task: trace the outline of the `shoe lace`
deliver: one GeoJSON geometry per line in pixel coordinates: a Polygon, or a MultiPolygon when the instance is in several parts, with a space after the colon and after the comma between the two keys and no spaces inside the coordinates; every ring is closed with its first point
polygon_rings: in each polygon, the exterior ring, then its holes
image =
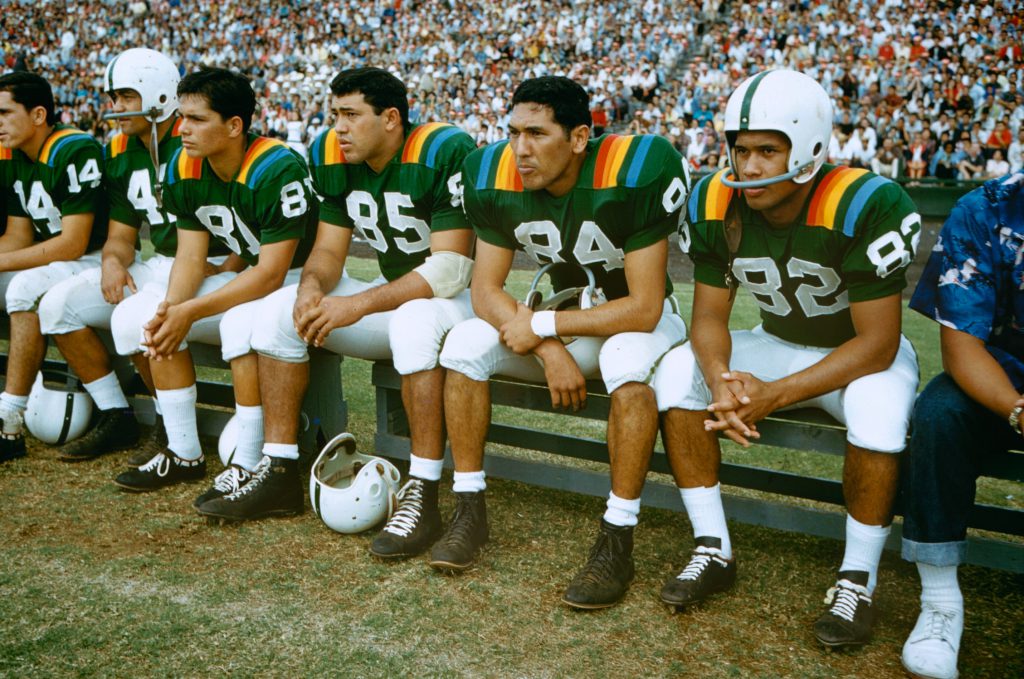
{"type": "Polygon", "coordinates": [[[611,537],[602,531],[591,549],[586,563],[578,576],[578,581],[604,582],[615,577],[616,573],[616,566],[611,543],[611,537]]]}
{"type": "Polygon", "coordinates": [[[471,541],[474,528],[473,522],[472,501],[459,497],[457,503],[455,513],[452,519],[449,531],[445,537],[444,542],[446,545],[455,544],[460,544],[466,542],[471,541]]]}
{"type": "Polygon", "coordinates": [[[252,492],[262,484],[269,475],[271,467],[271,457],[264,455],[251,474],[249,482],[245,483],[225,497],[226,500],[233,501],[244,497],[252,492]]]}
{"type": "Polygon", "coordinates": [[[830,613],[849,622],[853,621],[861,598],[871,601],[866,594],[867,589],[846,580],[840,580],[827,591],[824,603],[830,606],[830,613]]]}
{"type": "Polygon", "coordinates": [[[397,494],[398,508],[385,526],[384,531],[403,537],[408,537],[418,524],[422,512],[423,502],[423,485],[421,481],[415,478],[409,480],[397,494]]]}
{"type": "Polygon", "coordinates": [[[164,452],[160,452],[143,465],[139,467],[139,471],[150,472],[155,470],[158,476],[163,477],[167,475],[170,469],[171,459],[164,452]]]}
{"type": "Polygon", "coordinates": [[[702,546],[699,546],[694,549],[691,559],[682,571],[675,578],[681,581],[697,580],[702,576],[713,558],[717,557],[721,558],[721,551],[702,546]]]}
{"type": "Polygon", "coordinates": [[[955,617],[954,613],[934,608],[929,611],[929,616],[927,620],[927,638],[940,640],[949,643],[953,635],[951,628],[955,617]]]}
{"type": "Polygon", "coordinates": [[[213,484],[214,488],[224,494],[229,494],[235,492],[240,488],[252,477],[251,473],[243,468],[234,465],[230,465],[216,477],[213,484]]]}

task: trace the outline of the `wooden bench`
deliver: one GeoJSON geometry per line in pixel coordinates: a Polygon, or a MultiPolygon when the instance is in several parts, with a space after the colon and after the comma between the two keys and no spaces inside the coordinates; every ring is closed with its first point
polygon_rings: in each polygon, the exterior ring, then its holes
{"type": "MultiPolygon", "coordinates": [[[[312,349],[310,353],[310,384],[303,403],[300,426],[300,451],[313,459],[325,442],[347,429],[347,405],[344,399],[340,368],[341,357],[326,350],[312,349]]],[[[235,400],[229,376],[224,382],[201,378],[197,380],[198,402],[197,416],[200,434],[217,437],[234,412],[235,400]]],[[[98,333],[111,355],[115,369],[139,421],[150,426],[156,421],[153,401],[129,359],[117,355],[109,332],[98,328],[98,333]]],[[[201,343],[189,343],[196,367],[228,370],[229,366],[222,360],[220,347],[201,343]]],[[[46,359],[43,366],[44,370],[68,371],[68,366],[61,360],[46,359]]],[[[9,316],[0,313],[0,340],[9,340],[9,316]]],[[[0,369],[6,375],[7,355],[4,351],[0,356],[0,369]]]]}
{"type": "MultiPolygon", "coordinates": [[[[842,540],[845,534],[845,514],[785,500],[785,496],[840,506],[844,504],[840,481],[810,477],[761,467],[722,462],[721,482],[725,485],[773,494],[779,498],[747,497],[726,493],[724,500],[727,516],[733,521],[842,540]]],[[[611,488],[608,473],[489,451],[485,457],[487,475],[546,487],[605,497],[611,488]]],[[[759,424],[761,444],[841,456],[846,448],[845,428],[820,411],[807,409],[782,413],[759,424]]],[[[488,432],[488,442],[606,464],[609,456],[604,440],[571,436],[559,431],[504,423],[495,418],[488,432]]],[[[378,454],[407,460],[409,451],[408,424],[401,401],[400,377],[389,362],[374,363],[371,382],[376,388],[377,429],[375,441],[378,454]]],[[[1009,541],[999,536],[971,534],[966,562],[1024,574],[1024,541],[1009,541]]],[[[492,403],[528,411],[554,412],[546,386],[497,377],[490,382],[492,403]]],[[[975,529],[1018,537],[1024,536],[1024,511],[976,503],[968,525],[975,529]]],[[[682,511],[682,504],[675,484],[649,479],[643,493],[643,505],[682,511]]],[[[986,468],[984,475],[1024,483],[1024,453],[1014,451],[986,468]]],[[[606,421],[611,403],[601,382],[589,381],[587,406],[574,416],[606,421]]],[[[657,450],[650,465],[653,472],[670,473],[667,457],[657,450]]],[[[901,531],[897,522],[886,548],[899,551],[901,531]]]]}

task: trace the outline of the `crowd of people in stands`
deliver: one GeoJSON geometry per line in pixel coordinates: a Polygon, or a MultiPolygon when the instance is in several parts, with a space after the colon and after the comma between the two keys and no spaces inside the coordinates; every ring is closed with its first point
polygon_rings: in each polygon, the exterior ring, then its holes
{"type": "Polygon", "coordinates": [[[82,0],[62,6],[16,0],[0,20],[4,70],[26,68],[40,72],[52,82],[64,120],[106,138],[112,127],[103,120],[102,66],[125,45],[150,46],[175,57],[184,73],[204,64],[235,68],[250,77],[262,104],[257,131],[282,137],[298,148],[331,123],[325,105],[329,80],[339,69],[362,64],[380,65],[400,76],[410,89],[413,121],[453,121],[482,144],[505,138],[510,94],[521,79],[544,74],[564,74],[582,83],[591,95],[595,132],[655,133],[668,137],[698,172],[725,166],[724,109],[727,96],[744,77],[774,64],[804,70],[831,92],[838,129],[830,145],[830,160],[898,178],[978,179],[1000,175],[1024,165],[1024,9],[1011,0],[969,2],[873,0],[723,3],[719,0],[453,2],[449,0],[195,0],[82,0]]]}

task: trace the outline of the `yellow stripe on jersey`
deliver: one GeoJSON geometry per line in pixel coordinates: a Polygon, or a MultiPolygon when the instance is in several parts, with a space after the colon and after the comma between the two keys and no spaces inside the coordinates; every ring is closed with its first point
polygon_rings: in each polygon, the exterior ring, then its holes
{"type": "Polygon", "coordinates": [[[276,147],[287,147],[282,141],[260,136],[249,148],[244,159],[236,181],[244,184],[247,182],[250,173],[263,155],[276,149],[276,147]]]}
{"type": "Polygon", "coordinates": [[[495,188],[499,190],[512,191],[519,192],[523,190],[522,179],[516,166],[514,156],[510,145],[506,145],[500,158],[495,178],[495,188]]]}
{"type": "Polygon", "coordinates": [[[112,138],[110,142],[110,158],[112,159],[123,153],[127,150],[129,139],[127,135],[119,133],[112,138]]]}
{"type": "Polygon", "coordinates": [[[709,179],[706,193],[705,216],[705,220],[714,220],[719,221],[724,220],[729,203],[732,198],[734,190],[722,183],[722,179],[728,169],[716,173],[709,179]]]}
{"type": "Polygon", "coordinates": [[[435,131],[447,125],[435,122],[422,125],[415,129],[406,141],[402,157],[402,163],[413,162],[419,162],[423,153],[423,148],[429,136],[435,131]]]}
{"type": "Polygon", "coordinates": [[[74,135],[85,135],[82,131],[75,129],[63,129],[51,135],[44,143],[39,156],[39,162],[46,164],[50,163],[51,155],[58,145],[60,141],[74,135]]]}
{"type": "Polygon", "coordinates": [[[867,174],[867,170],[842,167],[834,170],[825,177],[816,190],[809,209],[807,223],[811,226],[822,226],[830,230],[834,229],[840,204],[847,190],[853,183],[867,174]]]}

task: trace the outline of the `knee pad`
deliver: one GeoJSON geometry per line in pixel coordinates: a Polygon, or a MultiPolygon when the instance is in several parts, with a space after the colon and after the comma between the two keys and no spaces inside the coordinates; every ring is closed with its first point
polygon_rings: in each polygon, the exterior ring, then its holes
{"type": "Polygon", "coordinates": [[[463,374],[472,379],[479,381],[488,380],[495,372],[499,354],[504,347],[500,342],[498,331],[486,321],[474,318],[462,322],[454,326],[445,339],[440,358],[441,365],[446,368],[463,374]]]}
{"type": "Polygon", "coordinates": [[[656,367],[652,385],[655,391],[659,413],[674,408],[689,410],[705,410],[711,400],[711,395],[692,349],[692,345],[688,342],[673,349],[663,356],[656,367]]]}
{"type": "Polygon", "coordinates": [[[219,329],[222,357],[225,362],[229,362],[252,351],[252,331],[257,318],[263,318],[262,309],[260,303],[262,299],[253,302],[245,303],[232,308],[225,312],[219,324],[219,329]]]}
{"type": "Polygon", "coordinates": [[[898,384],[889,371],[864,376],[850,383],[844,393],[843,408],[846,421],[848,441],[853,445],[875,452],[900,453],[905,447],[916,388],[916,382],[910,387],[898,384]]]}
{"type": "Polygon", "coordinates": [[[129,297],[116,306],[111,317],[111,331],[118,354],[123,355],[130,355],[142,352],[142,326],[151,319],[165,294],[164,289],[155,289],[148,287],[129,297]]]}
{"type": "Polygon", "coordinates": [[[39,301],[38,310],[40,330],[43,335],[64,334],[84,327],[77,319],[72,306],[68,302],[71,292],[77,281],[73,278],[64,281],[50,289],[39,301]]]}

